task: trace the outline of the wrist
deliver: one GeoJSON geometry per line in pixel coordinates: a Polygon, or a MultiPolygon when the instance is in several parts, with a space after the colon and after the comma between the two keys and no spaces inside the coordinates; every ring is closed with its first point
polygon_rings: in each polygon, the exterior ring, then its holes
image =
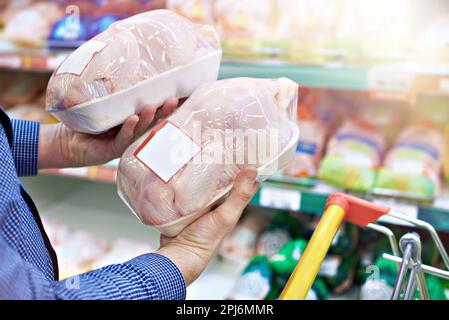
{"type": "Polygon", "coordinates": [[[181,246],[169,244],[165,246],[158,249],[155,253],[159,254],[171,260],[178,268],[182,275],[187,286],[197,279],[202,272],[205,268],[211,257],[207,257],[194,251],[189,248],[185,248],[181,246]]]}
{"type": "Polygon", "coordinates": [[[56,168],[71,167],[75,166],[76,159],[74,159],[74,153],[71,149],[69,141],[70,140],[69,133],[66,131],[64,126],[60,124],[54,124],[52,125],[45,125],[41,126],[40,135],[39,133],[38,164],[40,169],[51,168],[56,168]]]}

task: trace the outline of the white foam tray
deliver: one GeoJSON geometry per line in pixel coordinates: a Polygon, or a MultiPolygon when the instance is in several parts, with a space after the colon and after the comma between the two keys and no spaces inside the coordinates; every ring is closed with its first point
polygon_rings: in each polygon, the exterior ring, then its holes
{"type": "Polygon", "coordinates": [[[171,97],[181,98],[190,96],[196,88],[205,83],[217,80],[218,76],[222,53],[220,49],[214,52],[204,56],[193,62],[182,66],[177,67],[147,80],[141,82],[127,89],[76,106],[68,109],[53,109],[47,110],[51,113],[68,127],[75,131],[93,134],[99,134],[123,123],[129,116],[140,113],[144,106],[151,105],[161,106],[165,100],[171,97]]]}

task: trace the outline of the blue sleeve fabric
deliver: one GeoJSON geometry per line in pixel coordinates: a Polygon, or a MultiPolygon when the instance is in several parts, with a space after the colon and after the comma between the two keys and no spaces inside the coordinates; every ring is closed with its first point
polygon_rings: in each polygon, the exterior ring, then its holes
{"type": "Polygon", "coordinates": [[[40,124],[38,122],[22,120],[11,119],[11,123],[13,131],[12,153],[18,176],[32,176],[38,174],[38,144],[40,124]]]}
{"type": "Polygon", "coordinates": [[[111,265],[60,281],[50,281],[35,267],[21,258],[15,251],[10,248],[0,235],[0,299],[38,299],[42,300],[65,299],[84,299],[88,300],[99,299],[122,299],[137,300],[141,299],[160,300],[165,299],[178,300],[185,299],[186,293],[186,287],[182,275],[176,266],[167,258],[157,254],[145,254],[124,263],[111,265]]]}

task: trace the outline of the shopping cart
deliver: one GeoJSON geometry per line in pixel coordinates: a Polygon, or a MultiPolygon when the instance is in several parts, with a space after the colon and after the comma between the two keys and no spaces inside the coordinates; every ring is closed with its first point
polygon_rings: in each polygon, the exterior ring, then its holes
{"type": "Polygon", "coordinates": [[[424,275],[425,273],[444,278],[449,280],[449,257],[435,229],[428,223],[399,213],[386,206],[375,204],[359,198],[341,193],[335,193],[328,198],[326,209],[299,262],[286,285],[280,297],[281,300],[304,300],[313,284],[336,233],[343,221],[355,224],[364,228],[368,228],[384,234],[388,237],[393,254],[383,254],[384,258],[398,263],[399,270],[391,299],[396,300],[402,299],[407,300],[413,299],[417,289],[421,300],[430,299],[424,275]],[[394,234],[390,229],[383,225],[374,223],[383,216],[388,216],[424,230],[428,232],[433,240],[445,266],[446,270],[442,270],[435,267],[422,264],[421,259],[421,243],[419,235],[413,232],[405,234],[398,243],[394,234]],[[404,283],[409,273],[408,282],[404,283]]]}

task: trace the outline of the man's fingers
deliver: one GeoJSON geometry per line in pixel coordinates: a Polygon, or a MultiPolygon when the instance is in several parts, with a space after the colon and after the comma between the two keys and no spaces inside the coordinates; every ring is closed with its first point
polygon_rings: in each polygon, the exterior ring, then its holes
{"type": "Polygon", "coordinates": [[[162,110],[163,116],[168,116],[172,113],[173,113],[176,108],[178,105],[179,101],[177,98],[173,97],[168,99],[167,99],[162,107],[162,110]]]}
{"type": "Polygon", "coordinates": [[[215,216],[219,223],[225,227],[233,227],[237,222],[242,212],[256,192],[260,184],[256,181],[257,173],[256,168],[246,168],[240,172],[235,181],[233,189],[227,200],[220,206],[212,212],[215,216]]]}
{"type": "Polygon", "coordinates": [[[134,131],[134,133],[136,137],[140,136],[146,132],[150,127],[155,117],[157,107],[153,105],[150,105],[145,107],[139,116],[139,121],[134,131]]]}
{"type": "Polygon", "coordinates": [[[139,117],[136,115],[132,115],[124,122],[120,129],[120,130],[116,136],[113,141],[113,146],[116,153],[119,153],[115,156],[120,156],[122,152],[126,149],[133,140],[136,127],[139,121],[139,117]]]}

